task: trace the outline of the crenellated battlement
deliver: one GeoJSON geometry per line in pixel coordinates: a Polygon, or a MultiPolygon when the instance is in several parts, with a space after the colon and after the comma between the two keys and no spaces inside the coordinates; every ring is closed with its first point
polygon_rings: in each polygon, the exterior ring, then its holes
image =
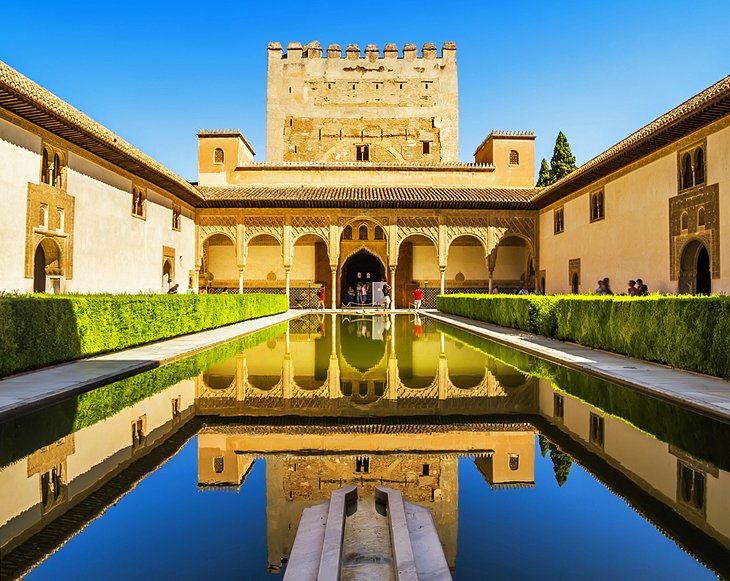
{"type": "Polygon", "coordinates": [[[288,44],[284,53],[281,43],[271,41],[268,45],[269,59],[285,59],[291,61],[299,61],[305,59],[338,59],[372,61],[400,58],[407,61],[442,59],[446,61],[454,61],[456,56],[456,43],[448,41],[443,44],[440,58],[437,53],[437,46],[433,43],[424,43],[419,54],[417,44],[405,44],[400,51],[397,45],[393,43],[386,44],[382,52],[376,44],[369,44],[365,47],[364,55],[358,44],[348,44],[344,52],[339,44],[329,44],[325,52],[319,42],[315,40],[305,45],[298,42],[292,42],[288,44]]]}

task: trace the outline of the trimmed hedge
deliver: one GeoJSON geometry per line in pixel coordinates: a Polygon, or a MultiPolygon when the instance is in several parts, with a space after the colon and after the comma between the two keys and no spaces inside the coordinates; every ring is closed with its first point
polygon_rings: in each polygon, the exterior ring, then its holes
{"type": "Polygon", "coordinates": [[[652,295],[647,297],[635,297],[563,295],[554,296],[482,295],[455,294],[438,296],[437,307],[440,311],[539,334],[637,358],[666,364],[675,367],[730,379],[730,296],[697,297],[652,295]]]}
{"type": "Polygon", "coordinates": [[[93,425],[184,380],[196,376],[219,362],[235,357],[238,353],[286,333],[288,323],[280,323],[196,354],[192,356],[127,378],[62,401],[40,410],[0,424],[0,468],[20,459],[40,448],[48,445],[67,435],[93,425]]]}
{"type": "Polygon", "coordinates": [[[288,308],[286,296],[262,294],[232,295],[36,295],[0,297],[0,377],[14,373],[170,338],[222,326],[249,319],[285,312],[288,308]]]}
{"type": "Polygon", "coordinates": [[[730,448],[724,444],[730,439],[730,424],[715,420],[672,404],[563,366],[533,356],[455,327],[439,323],[437,329],[453,339],[468,346],[529,376],[547,379],[558,389],[610,415],[615,416],[662,441],[675,446],[697,457],[708,461],[725,470],[730,469],[730,448]]]}

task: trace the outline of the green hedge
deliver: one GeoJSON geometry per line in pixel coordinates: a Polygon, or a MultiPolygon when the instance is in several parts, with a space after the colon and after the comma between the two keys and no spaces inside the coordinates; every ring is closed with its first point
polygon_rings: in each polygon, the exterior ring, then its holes
{"type": "Polygon", "coordinates": [[[0,376],[156,341],[286,311],[288,307],[285,295],[249,294],[239,295],[37,295],[0,297],[0,376]]]}
{"type": "Polygon", "coordinates": [[[724,296],[701,297],[677,296],[620,297],[567,295],[555,296],[479,295],[456,294],[438,296],[437,307],[440,311],[573,342],[590,347],[618,353],[641,359],[663,363],[675,367],[723,377],[730,378],[730,297],[724,296]]]}
{"type": "Polygon", "coordinates": [[[675,405],[566,367],[538,358],[453,326],[439,323],[437,329],[456,341],[464,344],[527,375],[547,379],[560,390],[610,415],[615,416],[662,441],[675,446],[697,457],[708,461],[725,470],[730,469],[730,447],[724,444],[730,440],[730,424],[712,419],[675,405]]]}
{"type": "Polygon", "coordinates": [[[95,424],[186,379],[194,377],[221,361],[225,361],[245,350],[286,333],[288,323],[280,323],[196,354],[188,358],[173,362],[67,399],[48,407],[0,424],[0,468],[5,466],[65,436],[95,424]]]}

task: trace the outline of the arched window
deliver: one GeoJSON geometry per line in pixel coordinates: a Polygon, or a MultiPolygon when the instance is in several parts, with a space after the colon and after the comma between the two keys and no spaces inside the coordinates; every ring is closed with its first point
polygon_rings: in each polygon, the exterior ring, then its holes
{"type": "Polygon", "coordinates": [[[703,227],[705,226],[705,211],[703,207],[700,207],[698,211],[697,218],[697,225],[703,227]]]}
{"type": "Polygon", "coordinates": [[[701,147],[696,150],[694,160],[694,178],[695,176],[694,184],[697,185],[705,183],[704,151],[701,147]]]}
{"type": "Polygon", "coordinates": [[[376,226],[374,232],[374,239],[377,240],[384,240],[385,238],[383,228],[379,226],[376,226]]]}
{"type": "Polygon", "coordinates": [[[687,212],[682,212],[680,220],[680,224],[681,230],[688,230],[688,216],[687,212]]]}
{"type": "Polygon", "coordinates": [[[52,172],[52,185],[55,187],[61,187],[61,161],[59,155],[54,153],[52,172]]]}
{"type": "Polygon", "coordinates": [[[358,235],[359,240],[368,240],[368,229],[366,225],[362,225],[359,229],[359,237],[358,235]]]}
{"type": "Polygon", "coordinates": [[[692,167],[692,161],[691,157],[689,153],[684,155],[682,163],[682,189],[691,188],[693,184],[692,167]]]}
{"type": "Polygon", "coordinates": [[[519,165],[519,153],[515,150],[511,150],[509,153],[509,164],[512,165],[519,165]]]}
{"type": "Polygon", "coordinates": [[[352,240],[353,236],[353,233],[352,226],[349,225],[344,228],[342,236],[344,240],[352,240]]]}
{"type": "Polygon", "coordinates": [[[42,157],[41,182],[46,184],[50,184],[49,163],[49,152],[47,148],[43,149],[42,157]]]}
{"type": "Polygon", "coordinates": [[[217,147],[214,151],[214,163],[217,164],[223,164],[224,162],[224,153],[222,149],[217,147]]]}

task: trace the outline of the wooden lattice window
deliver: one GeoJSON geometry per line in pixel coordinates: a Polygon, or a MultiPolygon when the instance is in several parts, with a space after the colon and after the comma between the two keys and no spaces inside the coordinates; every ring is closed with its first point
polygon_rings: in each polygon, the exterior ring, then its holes
{"type": "Polygon", "coordinates": [[[359,234],[358,239],[361,240],[368,240],[368,230],[367,226],[363,225],[361,225],[359,229],[359,234]]]}
{"type": "Polygon", "coordinates": [[[353,236],[353,233],[352,226],[349,225],[344,228],[342,238],[345,240],[352,240],[353,236]]]}
{"type": "Polygon", "coordinates": [[[519,152],[515,150],[511,150],[509,153],[509,164],[512,165],[519,165],[519,152]]]}
{"type": "Polygon", "coordinates": [[[214,151],[214,163],[217,164],[223,164],[224,162],[224,151],[220,148],[216,148],[214,151]]]}

